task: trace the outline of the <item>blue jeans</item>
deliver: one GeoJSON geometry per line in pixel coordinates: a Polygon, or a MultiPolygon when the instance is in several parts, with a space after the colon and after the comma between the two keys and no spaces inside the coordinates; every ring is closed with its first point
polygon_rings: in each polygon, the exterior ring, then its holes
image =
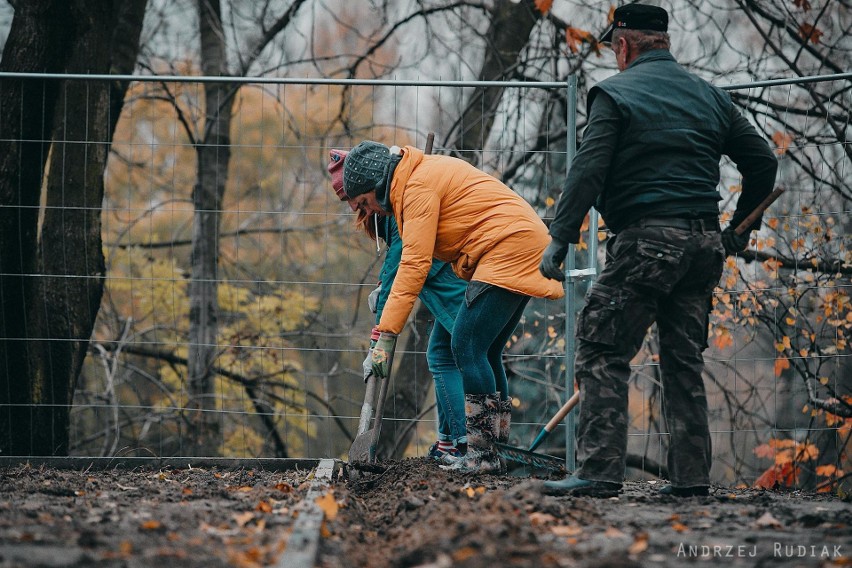
{"type": "Polygon", "coordinates": [[[454,360],[451,347],[451,335],[440,323],[436,321],[431,332],[426,354],[428,367],[435,382],[435,390],[438,420],[438,439],[451,442],[455,445],[462,443],[467,443],[466,432],[464,390],[461,373],[454,360]]]}
{"type": "Polygon", "coordinates": [[[495,286],[472,281],[468,287],[464,303],[459,310],[452,333],[452,352],[464,382],[464,393],[469,394],[491,394],[499,391],[501,400],[508,399],[508,382],[502,359],[504,349],[521,317],[530,297],[495,286]]]}

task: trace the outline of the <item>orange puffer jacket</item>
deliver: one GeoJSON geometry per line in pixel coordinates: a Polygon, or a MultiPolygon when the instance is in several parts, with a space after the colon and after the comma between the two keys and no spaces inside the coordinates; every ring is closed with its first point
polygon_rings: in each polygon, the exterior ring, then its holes
{"type": "Polygon", "coordinates": [[[529,204],[515,192],[495,178],[456,158],[436,155],[426,155],[416,147],[405,146],[401,160],[395,169],[390,191],[390,200],[403,243],[403,247],[399,270],[378,326],[379,331],[398,333],[402,330],[429,271],[433,257],[451,263],[456,274],[466,281],[477,280],[528,296],[558,299],[564,295],[562,284],[544,277],[539,271],[539,265],[550,238],[547,228],[529,204]]]}

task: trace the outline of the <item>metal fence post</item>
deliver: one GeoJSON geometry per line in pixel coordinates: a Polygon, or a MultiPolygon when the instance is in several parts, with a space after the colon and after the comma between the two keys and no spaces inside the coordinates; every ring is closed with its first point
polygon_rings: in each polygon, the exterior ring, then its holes
{"type": "MultiPolygon", "coordinates": [[[[598,214],[593,207],[589,213],[588,268],[576,269],[576,249],[574,245],[570,245],[565,264],[566,282],[565,358],[566,372],[566,400],[574,394],[575,371],[574,373],[575,329],[576,314],[578,309],[577,298],[577,282],[586,280],[591,281],[598,275],[597,256],[598,240],[597,236],[598,214]]],[[[576,152],[576,126],[577,82],[576,75],[568,78],[568,111],[567,158],[566,175],[569,170],[576,152]]],[[[575,413],[571,411],[566,418],[566,468],[570,473],[576,469],[576,445],[575,432],[576,422],[575,413]]]]}
{"type": "MultiPolygon", "coordinates": [[[[575,325],[574,318],[576,299],[575,283],[569,276],[575,269],[575,247],[572,243],[569,248],[565,264],[566,276],[565,305],[566,309],[565,326],[566,401],[574,394],[574,350],[575,346],[574,337],[575,325]]],[[[576,117],[577,95],[577,79],[576,75],[569,75],[567,89],[567,138],[566,161],[566,175],[570,170],[573,159],[576,153],[576,117]]],[[[572,411],[566,418],[566,469],[572,473],[576,468],[575,453],[575,416],[572,411]]]]}

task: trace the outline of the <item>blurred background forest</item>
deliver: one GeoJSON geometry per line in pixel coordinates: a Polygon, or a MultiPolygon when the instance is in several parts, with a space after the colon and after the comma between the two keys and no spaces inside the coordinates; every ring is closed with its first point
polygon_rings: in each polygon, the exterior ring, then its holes
{"type": "MultiPolygon", "coordinates": [[[[130,0],[0,1],[0,304],[0,455],[344,457],[356,429],[363,395],[361,367],[373,321],[365,303],[382,263],[375,244],[354,230],[351,210],[334,197],[325,169],[329,148],[349,149],[363,139],[423,147],[428,132],[436,132],[435,152],[462,157],[507,182],[549,220],[565,176],[569,117],[576,110],[576,135],[582,140],[587,88],[616,72],[613,54],[595,41],[610,20],[615,4],[569,0],[357,0],[130,0]],[[578,82],[577,101],[568,95],[571,76],[578,82]]],[[[745,254],[729,260],[713,302],[706,376],[713,421],[716,482],[836,490],[849,473],[852,414],[850,201],[852,181],[849,109],[852,105],[852,15],[848,0],[676,0],[655,3],[669,10],[673,53],[680,62],[730,94],[770,142],[781,161],[777,185],[786,190],[745,254]],[[801,83],[748,85],[752,82],[796,78],[801,83]]],[[[506,355],[515,404],[511,442],[525,447],[564,400],[566,306],[560,302],[532,301],[506,355]]],[[[380,456],[422,455],[434,438],[433,386],[423,356],[431,318],[418,309],[400,343],[380,456]]],[[[630,443],[632,475],[661,474],[667,440],[657,376],[654,330],[633,364],[630,443]]],[[[736,170],[725,162],[720,187],[723,226],[731,216],[739,188],[736,170]]],[[[577,266],[585,266],[588,239],[607,240],[601,226],[577,247],[577,266]]],[[[565,455],[564,429],[549,437],[546,452],[565,455]]]]}

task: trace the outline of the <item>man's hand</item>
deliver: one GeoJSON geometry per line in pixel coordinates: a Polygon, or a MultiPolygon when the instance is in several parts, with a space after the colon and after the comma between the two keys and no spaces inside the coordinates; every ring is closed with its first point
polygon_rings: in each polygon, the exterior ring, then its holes
{"type": "Polygon", "coordinates": [[[739,236],[731,225],[721,232],[721,239],[726,255],[731,256],[736,254],[745,250],[750,240],[750,233],[748,230],[739,236]]]}
{"type": "Polygon", "coordinates": [[[564,261],[568,251],[569,245],[565,244],[553,239],[545,250],[539,269],[544,276],[550,279],[561,281],[565,281],[565,274],[560,268],[564,261]]]}
{"type": "Polygon", "coordinates": [[[389,377],[391,360],[394,352],[398,335],[386,332],[381,332],[375,346],[372,351],[372,373],[378,378],[385,378],[389,377]]]}

